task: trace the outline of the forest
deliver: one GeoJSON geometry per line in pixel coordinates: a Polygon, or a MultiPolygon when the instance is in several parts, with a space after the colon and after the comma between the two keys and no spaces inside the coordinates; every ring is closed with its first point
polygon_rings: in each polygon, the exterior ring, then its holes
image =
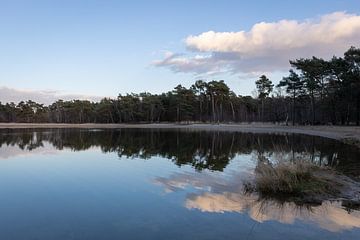
{"type": "Polygon", "coordinates": [[[98,102],[83,100],[65,101],[61,99],[47,106],[30,100],[17,103],[0,103],[0,122],[39,123],[145,123],[168,122],[189,123],[196,122],[219,123],[242,122],[268,122],[298,125],[317,125],[321,124],[344,125],[360,125],[360,48],[350,47],[342,57],[333,56],[329,61],[316,57],[291,60],[289,74],[281,79],[276,86],[266,75],[260,76],[255,82],[256,96],[243,96],[235,94],[223,80],[216,80],[210,81],[198,80],[188,88],[181,85],[176,86],[172,91],[160,94],[153,94],[146,92],[137,94],[133,93],[119,96],[115,99],[105,98],[98,102]]]}

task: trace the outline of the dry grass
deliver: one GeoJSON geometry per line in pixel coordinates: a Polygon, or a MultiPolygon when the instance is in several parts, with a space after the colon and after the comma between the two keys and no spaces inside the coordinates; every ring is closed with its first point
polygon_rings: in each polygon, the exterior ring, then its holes
{"type": "Polygon", "coordinates": [[[255,182],[252,184],[245,184],[245,191],[255,191],[264,196],[273,197],[290,196],[296,198],[310,198],[315,199],[320,196],[335,196],[339,191],[335,180],[335,174],[329,169],[322,168],[304,161],[300,161],[296,163],[278,163],[274,165],[267,163],[259,163],[255,171],[255,182]]]}

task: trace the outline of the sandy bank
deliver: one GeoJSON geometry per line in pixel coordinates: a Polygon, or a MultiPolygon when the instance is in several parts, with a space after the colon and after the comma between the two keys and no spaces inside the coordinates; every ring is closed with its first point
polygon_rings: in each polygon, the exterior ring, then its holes
{"type": "Polygon", "coordinates": [[[0,123],[0,129],[11,128],[82,128],[86,129],[99,128],[109,129],[114,128],[150,128],[173,129],[190,129],[207,130],[228,131],[241,132],[264,133],[291,133],[304,134],[325,137],[338,140],[342,140],[354,144],[360,144],[360,127],[352,126],[286,126],[270,124],[198,124],[182,125],[169,123],[169,124],[164,123],[156,124],[54,124],[50,123],[43,124],[21,123],[0,123]]]}

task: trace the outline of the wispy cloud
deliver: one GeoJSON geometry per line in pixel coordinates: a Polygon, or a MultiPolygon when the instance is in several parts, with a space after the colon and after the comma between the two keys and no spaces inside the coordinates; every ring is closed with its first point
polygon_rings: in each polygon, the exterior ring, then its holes
{"type": "Polygon", "coordinates": [[[68,94],[53,90],[33,90],[17,89],[5,87],[0,87],[0,101],[4,103],[9,102],[13,102],[17,103],[21,101],[32,100],[41,103],[46,104],[50,104],[54,102],[59,99],[66,100],[80,99],[82,100],[99,101],[104,97],[99,96],[95,96],[78,94],[68,94]]]}
{"type": "Polygon", "coordinates": [[[165,67],[171,68],[170,69],[175,72],[179,72],[201,74],[205,73],[209,75],[218,73],[226,71],[226,62],[220,63],[219,59],[215,59],[212,54],[207,55],[201,54],[190,57],[186,56],[185,54],[181,54],[177,53],[167,52],[165,55],[164,59],[155,61],[152,63],[156,66],[165,67]]]}
{"type": "Polygon", "coordinates": [[[340,55],[348,48],[352,45],[358,45],[360,41],[360,16],[343,12],[336,12],[324,15],[317,18],[300,21],[286,19],[275,22],[261,22],[256,24],[248,31],[243,30],[236,32],[220,32],[210,31],[202,33],[198,35],[188,36],[185,40],[186,47],[190,52],[186,54],[167,53],[163,60],[153,61],[155,66],[168,68],[175,72],[182,72],[198,74],[210,74],[227,72],[235,74],[257,72],[269,72],[287,70],[289,67],[289,59],[294,59],[302,57],[310,57],[314,55],[326,58],[330,57],[335,54],[340,55]]]}

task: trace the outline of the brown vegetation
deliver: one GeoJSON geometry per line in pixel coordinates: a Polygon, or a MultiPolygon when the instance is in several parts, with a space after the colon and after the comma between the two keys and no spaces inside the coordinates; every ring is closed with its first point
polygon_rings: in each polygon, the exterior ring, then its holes
{"type": "Polygon", "coordinates": [[[300,161],[295,163],[287,162],[283,162],[275,164],[260,162],[255,171],[255,176],[254,183],[249,183],[245,184],[245,191],[250,192],[258,192],[263,197],[279,198],[277,199],[285,198],[299,202],[317,202],[322,200],[325,198],[336,198],[340,196],[341,192],[342,184],[336,180],[336,174],[333,170],[315,165],[305,161],[300,161]]]}

